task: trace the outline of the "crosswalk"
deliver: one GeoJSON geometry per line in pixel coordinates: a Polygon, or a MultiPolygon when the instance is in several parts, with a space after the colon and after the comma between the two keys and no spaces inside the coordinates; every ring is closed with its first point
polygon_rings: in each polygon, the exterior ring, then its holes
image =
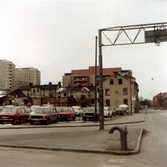
{"type": "Polygon", "coordinates": [[[123,164],[125,160],[126,159],[110,159],[109,158],[108,163],[107,165],[103,165],[103,167],[121,167],[121,164],[123,164]]]}

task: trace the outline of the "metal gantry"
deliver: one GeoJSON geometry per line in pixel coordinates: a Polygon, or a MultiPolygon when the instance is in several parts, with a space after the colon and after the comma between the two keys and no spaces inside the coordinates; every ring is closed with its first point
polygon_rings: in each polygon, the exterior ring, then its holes
{"type": "Polygon", "coordinates": [[[113,27],[101,29],[98,30],[99,54],[99,100],[100,120],[100,130],[104,130],[104,112],[103,89],[103,75],[102,70],[103,72],[102,59],[102,47],[108,46],[125,45],[139,44],[152,43],[159,45],[160,42],[166,42],[167,40],[167,22],[163,22],[159,23],[143,24],[124,26],[113,27]]]}
{"type": "Polygon", "coordinates": [[[110,46],[121,45],[136,44],[140,44],[158,42],[163,42],[167,41],[167,22],[162,23],[144,24],[136,25],[124,26],[107,28],[98,30],[101,32],[101,46],[110,46]]]}

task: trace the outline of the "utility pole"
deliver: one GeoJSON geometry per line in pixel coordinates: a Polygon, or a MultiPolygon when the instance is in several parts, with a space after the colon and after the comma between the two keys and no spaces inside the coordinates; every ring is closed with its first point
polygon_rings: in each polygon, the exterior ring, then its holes
{"type": "Polygon", "coordinates": [[[104,130],[104,111],[103,96],[103,74],[102,59],[102,43],[101,39],[102,41],[101,35],[102,37],[101,32],[101,31],[100,29],[98,33],[99,35],[99,105],[100,119],[99,117],[100,123],[100,130],[104,130]]]}
{"type": "Polygon", "coordinates": [[[97,121],[97,37],[96,35],[95,42],[95,121],[97,121]]]}
{"type": "Polygon", "coordinates": [[[130,104],[131,116],[132,114],[132,87],[131,89],[132,83],[131,79],[132,75],[130,78],[130,104]]]}

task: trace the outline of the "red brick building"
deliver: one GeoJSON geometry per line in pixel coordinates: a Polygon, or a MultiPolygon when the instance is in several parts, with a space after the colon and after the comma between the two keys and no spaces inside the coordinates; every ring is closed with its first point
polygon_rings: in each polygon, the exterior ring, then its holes
{"type": "Polygon", "coordinates": [[[153,97],[153,107],[157,109],[164,108],[162,109],[167,109],[167,92],[163,93],[160,93],[153,97]]]}
{"type": "MultiPolygon", "coordinates": [[[[94,86],[95,84],[95,66],[91,66],[87,69],[82,69],[76,70],[72,70],[71,73],[65,73],[63,77],[63,87],[69,87],[67,86],[74,87],[80,85],[81,87],[86,86],[94,86]]],[[[112,76],[113,76],[114,72],[120,72],[123,70],[119,67],[117,68],[103,68],[103,78],[106,79],[112,76]]],[[[97,67],[97,83],[99,80],[99,67],[97,67]]]]}

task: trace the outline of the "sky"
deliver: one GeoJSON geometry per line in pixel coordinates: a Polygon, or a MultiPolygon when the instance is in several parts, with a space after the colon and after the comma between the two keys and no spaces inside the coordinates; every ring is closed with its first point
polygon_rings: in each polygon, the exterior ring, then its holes
{"type": "MultiPolygon", "coordinates": [[[[51,81],[54,85],[62,81],[62,77],[65,73],[69,73],[73,70],[78,69],[87,69],[91,66],[95,66],[95,37],[98,36],[98,29],[120,26],[143,24],[167,22],[167,0],[91,0],[78,0],[74,1],[70,0],[56,0],[48,1],[44,0],[28,1],[24,0],[20,1],[8,0],[0,0],[0,59],[5,59],[13,62],[16,66],[16,68],[34,67],[41,71],[41,84],[47,84],[51,81]]],[[[139,97],[146,98],[152,100],[152,97],[161,92],[167,92],[167,42],[162,42],[159,47],[153,43],[149,44],[129,45],[109,47],[105,47],[102,49],[103,59],[103,68],[107,68],[120,67],[124,70],[132,70],[133,74],[139,86],[139,97]]]]}

